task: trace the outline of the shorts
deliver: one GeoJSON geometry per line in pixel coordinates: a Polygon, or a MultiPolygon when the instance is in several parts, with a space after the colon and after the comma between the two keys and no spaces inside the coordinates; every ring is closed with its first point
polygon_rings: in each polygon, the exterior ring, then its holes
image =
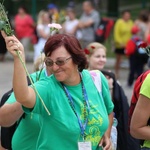
{"type": "Polygon", "coordinates": [[[124,55],[125,53],[125,52],[124,48],[116,48],[114,52],[117,54],[119,54],[124,55]]]}

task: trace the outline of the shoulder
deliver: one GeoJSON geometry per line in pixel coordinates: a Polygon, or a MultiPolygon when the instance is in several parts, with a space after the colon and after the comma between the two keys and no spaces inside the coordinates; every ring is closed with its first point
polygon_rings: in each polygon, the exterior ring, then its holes
{"type": "Polygon", "coordinates": [[[150,98],[150,91],[149,93],[150,85],[150,73],[147,73],[146,77],[144,77],[146,78],[142,80],[144,80],[141,86],[140,90],[140,94],[142,94],[149,98],[150,98]]]}
{"type": "Polygon", "coordinates": [[[83,79],[86,81],[87,81],[91,79],[93,80],[91,81],[94,81],[98,79],[96,78],[101,76],[99,76],[100,74],[99,70],[92,70],[90,71],[86,69],[85,68],[82,72],[83,79]]]}
{"type": "Polygon", "coordinates": [[[100,71],[98,70],[84,70],[85,73],[91,75],[91,76],[95,76],[100,75],[100,71]]]}
{"type": "Polygon", "coordinates": [[[42,87],[46,87],[46,89],[48,85],[52,85],[51,86],[55,83],[56,83],[56,80],[53,75],[49,75],[51,76],[46,76],[42,78],[40,78],[36,83],[35,81],[34,85],[42,87]]]}
{"type": "Polygon", "coordinates": [[[17,15],[13,18],[16,19],[20,16],[18,15],[17,15]]]}
{"type": "Polygon", "coordinates": [[[150,72],[147,72],[146,76],[143,82],[143,84],[147,84],[145,85],[149,84],[150,86],[149,80],[150,82],[150,72]]]}
{"type": "Polygon", "coordinates": [[[94,9],[92,12],[94,14],[99,14],[97,10],[94,9]]]}
{"type": "Polygon", "coordinates": [[[121,28],[123,24],[123,20],[122,19],[118,19],[115,23],[114,27],[116,28],[114,28],[115,30],[119,28],[120,30],[120,26],[121,28]]]}
{"type": "Polygon", "coordinates": [[[134,24],[133,20],[130,19],[128,22],[129,24],[133,25],[134,24]]]}
{"type": "MultiPolygon", "coordinates": [[[[46,96],[46,93],[52,94],[52,91],[57,91],[57,90],[59,86],[58,82],[54,80],[57,80],[53,78],[53,75],[51,75],[51,76],[43,78],[38,81],[34,83],[34,86],[41,96],[46,96]]],[[[32,88],[34,87],[32,86],[31,86],[32,88]]]]}
{"type": "Polygon", "coordinates": [[[92,70],[90,71],[86,70],[87,73],[88,71],[89,76],[91,76],[93,80],[93,81],[98,80],[102,82],[105,81],[103,82],[107,81],[106,78],[101,71],[97,70],[92,70]]]}
{"type": "Polygon", "coordinates": [[[116,24],[121,23],[123,23],[123,19],[119,18],[118,20],[117,18],[116,24]]]}
{"type": "Polygon", "coordinates": [[[28,14],[27,13],[26,18],[33,20],[32,16],[28,14]]]}
{"type": "Polygon", "coordinates": [[[91,13],[92,16],[95,17],[99,17],[99,13],[95,10],[94,9],[91,13]]]}
{"type": "Polygon", "coordinates": [[[45,68],[40,71],[35,72],[30,75],[33,81],[35,82],[42,79],[43,77],[44,79],[47,75],[46,74],[46,69],[45,68]]]}
{"type": "Polygon", "coordinates": [[[22,20],[19,15],[16,15],[14,18],[15,23],[21,22],[22,20]]]}

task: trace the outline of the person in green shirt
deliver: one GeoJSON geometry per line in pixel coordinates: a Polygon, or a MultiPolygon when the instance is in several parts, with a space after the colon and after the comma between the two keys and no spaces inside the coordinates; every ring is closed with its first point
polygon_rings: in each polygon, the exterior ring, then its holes
{"type": "Polygon", "coordinates": [[[147,124],[149,120],[150,116],[150,84],[150,73],[148,73],[141,86],[140,91],[140,95],[136,104],[131,120],[130,128],[130,132],[132,136],[138,139],[143,139],[144,141],[143,145],[141,146],[141,150],[149,150],[150,148],[150,129],[148,125],[147,124]]]}
{"type": "Polygon", "coordinates": [[[3,36],[5,39],[8,51],[11,53],[14,58],[14,69],[13,84],[15,96],[17,101],[22,104],[24,109],[25,113],[29,114],[36,113],[40,115],[40,131],[36,147],[37,150],[41,150],[45,149],[56,150],[60,149],[63,150],[80,150],[84,149],[91,150],[96,150],[104,148],[109,150],[111,145],[109,137],[105,134],[109,124],[108,114],[112,113],[114,105],[113,105],[110,94],[108,85],[107,80],[99,71],[99,77],[101,80],[101,94],[97,89],[95,85],[91,75],[89,71],[84,69],[87,65],[86,57],[83,50],[82,50],[78,40],[74,36],[63,34],[56,34],[50,37],[47,41],[44,48],[45,56],[46,56],[45,63],[48,68],[49,68],[52,75],[41,80],[35,83],[34,86],[37,92],[36,93],[32,86],[28,87],[26,78],[25,71],[19,59],[16,54],[15,50],[18,49],[23,59],[25,58],[24,53],[24,49],[22,45],[15,36],[7,36],[2,32],[3,36]]]}
{"type": "MultiPolygon", "coordinates": [[[[14,133],[12,140],[12,149],[15,150],[21,149],[22,150],[27,149],[31,150],[36,149],[36,144],[38,137],[40,129],[40,123],[39,121],[40,115],[34,113],[30,114],[25,114],[22,118],[23,112],[23,111],[20,104],[17,102],[16,101],[14,94],[15,93],[12,93],[6,102],[0,109],[0,125],[5,127],[14,124],[18,119],[19,121],[17,122],[19,122],[17,127],[14,133]],[[21,117],[21,119],[19,118],[21,117]],[[31,139],[32,137],[32,141],[31,139]]],[[[42,71],[38,71],[30,75],[33,81],[33,82],[37,82],[37,81],[50,75],[50,72],[45,68],[44,68],[40,70],[42,71]]]]}

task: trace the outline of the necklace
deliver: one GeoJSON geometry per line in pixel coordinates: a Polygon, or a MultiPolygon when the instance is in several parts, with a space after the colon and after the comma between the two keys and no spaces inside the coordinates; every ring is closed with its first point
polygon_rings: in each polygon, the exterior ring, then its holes
{"type": "Polygon", "coordinates": [[[81,137],[82,135],[84,141],[85,137],[85,130],[88,122],[88,118],[90,109],[89,103],[86,90],[84,85],[83,82],[81,75],[80,73],[81,84],[82,90],[83,101],[84,107],[83,117],[84,116],[83,124],[75,108],[74,101],[71,95],[66,86],[62,83],[61,82],[64,91],[68,99],[70,105],[72,109],[78,120],[79,125],[81,133],[81,137]]]}

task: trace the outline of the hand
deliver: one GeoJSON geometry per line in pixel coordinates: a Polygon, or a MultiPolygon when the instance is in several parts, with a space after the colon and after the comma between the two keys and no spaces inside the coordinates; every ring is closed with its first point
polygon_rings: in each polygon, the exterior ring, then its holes
{"type": "Polygon", "coordinates": [[[83,28],[83,22],[80,21],[77,26],[79,28],[83,28]]]}
{"type": "Polygon", "coordinates": [[[14,35],[12,36],[7,36],[5,32],[3,31],[1,31],[1,33],[3,37],[5,40],[7,50],[14,56],[12,57],[16,57],[17,56],[18,58],[16,51],[19,51],[22,56],[24,57],[24,50],[23,46],[20,42],[14,35]]]}
{"type": "Polygon", "coordinates": [[[104,134],[99,143],[100,144],[98,145],[103,147],[103,150],[112,150],[112,144],[110,138],[104,134]]]}

